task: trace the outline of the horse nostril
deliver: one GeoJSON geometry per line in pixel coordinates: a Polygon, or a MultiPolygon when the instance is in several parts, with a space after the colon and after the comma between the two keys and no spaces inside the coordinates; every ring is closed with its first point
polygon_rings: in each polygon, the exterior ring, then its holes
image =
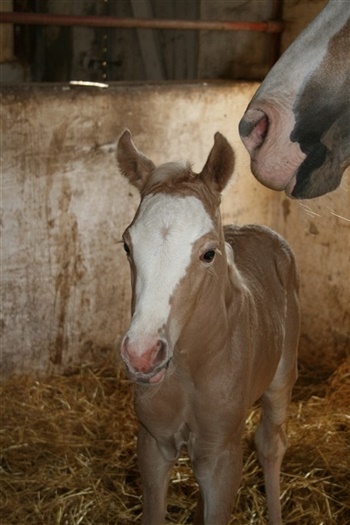
{"type": "Polygon", "coordinates": [[[269,119],[267,115],[261,110],[253,109],[248,109],[239,124],[239,131],[241,138],[249,153],[260,147],[263,143],[267,135],[269,127],[269,119]]]}
{"type": "Polygon", "coordinates": [[[166,360],[167,356],[167,346],[166,342],[162,340],[158,340],[156,346],[156,352],[154,360],[154,365],[158,365],[162,363],[166,360]]]}
{"type": "Polygon", "coordinates": [[[123,340],[121,344],[120,351],[121,356],[123,360],[123,361],[127,361],[129,356],[128,353],[128,344],[129,338],[127,335],[123,340]]]}

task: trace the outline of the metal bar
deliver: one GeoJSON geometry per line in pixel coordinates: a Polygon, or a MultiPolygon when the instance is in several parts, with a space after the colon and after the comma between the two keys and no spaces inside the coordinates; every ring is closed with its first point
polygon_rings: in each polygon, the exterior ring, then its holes
{"type": "Polygon", "coordinates": [[[271,20],[260,22],[230,21],[179,20],[159,19],[121,18],[106,16],[80,16],[39,13],[3,12],[0,15],[0,23],[13,24],[36,25],[75,26],[95,27],[159,29],[203,30],[232,31],[249,31],[273,33],[279,33],[283,31],[284,25],[282,21],[271,20]]]}

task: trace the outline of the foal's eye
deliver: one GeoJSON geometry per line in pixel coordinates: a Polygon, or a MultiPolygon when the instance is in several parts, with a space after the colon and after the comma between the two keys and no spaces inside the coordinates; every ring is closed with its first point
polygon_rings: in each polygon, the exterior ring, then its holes
{"type": "Polygon", "coordinates": [[[127,243],[124,242],[123,246],[125,251],[127,255],[130,255],[130,249],[127,243]]]}
{"type": "Polygon", "coordinates": [[[201,257],[201,260],[208,263],[213,261],[214,258],[216,254],[217,253],[213,250],[209,250],[205,252],[204,253],[201,257]]]}

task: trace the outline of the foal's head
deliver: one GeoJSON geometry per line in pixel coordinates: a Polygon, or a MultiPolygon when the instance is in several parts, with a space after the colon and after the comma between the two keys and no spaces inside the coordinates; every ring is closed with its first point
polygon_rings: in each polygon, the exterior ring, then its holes
{"type": "Polygon", "coordinates": [[[132,280],[132,318],[130,326],[122,341],[121,354],[133,379],[138,382],[155,384],[162,380],[182,330],[189,319],[206,286],[218,286],[217,278],[226,266],[225,246],[219,210],[221,192],[230,178],[234,167],[234,153],[226,139],[216,132],[214,145],[200,174],[194,173],[188,164],[168,163],[156,167],[153,162],[135,148],[129,131],[125,131],[119,140],[117,151],[117,159],[121,171],[140,192],[141,201],[135,217],[123,235],[124,247],[130,264],[132,280]]]}

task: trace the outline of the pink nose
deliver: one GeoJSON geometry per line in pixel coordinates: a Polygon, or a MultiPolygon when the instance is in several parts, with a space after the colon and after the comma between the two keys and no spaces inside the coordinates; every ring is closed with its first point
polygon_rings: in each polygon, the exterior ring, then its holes
{"type": "Polygon", "coordinates": [[[121,354],[122,358],[128,367],[131,373],[142,374],[146,375],[152,373],[155,369],[160,368],[167,363],[168,357],[167,345],[165,341],[159,339],[152,345],[141,350],[140,352],[140,346],[130,342],[129,337],[125,337],[122,343],[121,350],[121,354]]]}
{"type": "Polygon", "coordinates": [[[261,147],[264,142],[268,132],[269,126],[269,120],[266,114],[262,111],[258,109],[248,109],[239,124],[239,131],[241,139],[250,154],[251,154],[257,149],[261,147]]]}

